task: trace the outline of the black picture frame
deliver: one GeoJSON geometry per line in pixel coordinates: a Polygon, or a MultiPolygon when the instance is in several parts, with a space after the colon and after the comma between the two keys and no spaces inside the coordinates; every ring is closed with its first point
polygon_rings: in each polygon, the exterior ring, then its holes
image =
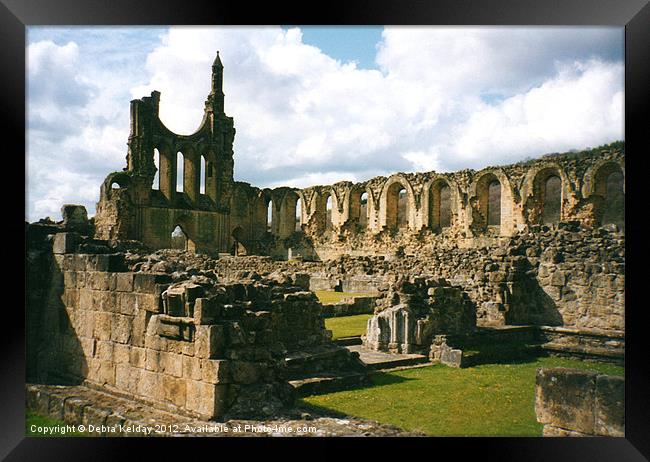
{"type": "MultiPolygon", "coordinates": [[[[312,3],[268,2],[255,5],[237,1],[176,0],[0,0],[0,54],[3,66],[0,100],[4,117],[3,134],[5,153],[5,179],[16,180],[25,167],[23,153],[25,146],[25,79],[26,27],[34,25],[252,25],[256,24],[337,25],[586,25],[625,26],[625,121],[627,210],[626,237],[630,251],[627,257],[626,286],[626,438],[472,438],[339,440],[283,438],[282,444],[303,446],[290,452],[304,459],[329,450],[343,452],[332,443],[345,443],[345,450],[382,450],[399,446],[400,457],[441,457],[446,448],[456,455],[501,460],[552,461],[635,461],[650,458],[650,364],[645,355],[648,345],[644,312],[647,307],[642,303],[645,241],[640,222],[645,204],[642,186],[650,152],[644,138],[647,130],[650,72],[650,7],[647,0],[573,0],[553,1],[531,0],[455,0],[427,1],[421,0],[393,1],[385,0],[312,3]]],[[[171,442],[158,440],[54,438],[25,438],[25,357],[24,314],[19,308],[18,283],[9,285],[12,298],[5,301],[5,310],[19,313],[16,321],[5,320],[0,376],[1,401],[0,456],[12,460],[88,460],[116,460],[126,450],[155,446],[168,453],[171,442]]],[[[187,438],[182,440],[182,457],[231,457],[222,451],[226,444],[223,439],[187,438]]],[[[236,442],[229,440],[227,446],[237,444],[238,450],[269,449],[280,442],[246,438],[236,442]]],[[[5,247],[18,252],[19,246],[11,243],[18,239],[18,216],[4,225],[12,240],[5,240],[5,247]]],[[[8,195],[5,189],[6,199],[20,214],[20,203],[8,195]]]]}

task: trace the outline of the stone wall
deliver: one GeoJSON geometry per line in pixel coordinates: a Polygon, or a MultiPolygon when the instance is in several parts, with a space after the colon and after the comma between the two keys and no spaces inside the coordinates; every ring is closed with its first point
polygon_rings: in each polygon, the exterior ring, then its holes
{"type": "Polygon", "coordinates": [[[355,296],[346,298],[336,303],[323,305],[323,315],[325,318],[357,315],[362,314],[373,314],[375,310],[377,299],[375,296],[355,296]]]}
{"type": "Polygon", "coordinates": [[[582,370],[558,368],[542,368],[537,370],[536,381],[536,396],[535,409],[538,422],[544,424],[543,436],[611,436],[624,437],[625,415],[624,397],[625,381],[623,377],[605,375],[582,370]]]}
{"type": "Polygon", "coordinates": [[[586,227],[596,227],[610,223],[624,230],[624,143],[618,142],[586,151],[547,155],[537,159],[499,167],[489,167],[480,171],[466,170],[450,173],[398,173],[388,177],[377,177],[362,183],[341,182],[328,186],[319,185],[300,190],[279,189],[272,192],[283,214],[277,214],[278,221],[277,230],[290,228],[286,223],[296,220],[296,202],[300,200],[300,231],[291,236],[274,230],[275,246],[272,255],[288,258],[288,250],[305,258],[332,259],[342,255],[388,255],[402,247],[407,253],[416,253],[435,245],[439,238],[449,243],[463,247],[476,247],[488,242],[498,243],[502,237],[511,236],[528,226],[575,221],[586,227]],[[499,189],[497,221],[493,225],[488,219],[490,198],[488,191],[491,184],[497,184],[499,189]],[[450,211],[450,219],[441,221],[441,187],[449,191],[444,208],[450,211]],[[403,227],[397,226],[397,211],[401,209],[407,224],[403,227]],[[400,189],[406,192],[404,203],[397,207],[397,193],[400,189]],[[368,198],[363,209],[367,216],[360,218],[361,195],[368,198]],[[329,197],[332,209],[326,209],[329,197]]]}
{"type": "MultiPolygon", "coordinates": [[[[39,271],[50,276],[41,281],[32,280],[35,295],[28,306],[32,327],[28,332],[28,355],[32,361],[30,380],[49,383],[83,383],[138,399],[162,408],[170,408],[203,418],[220,418],[226,415],[268,415],[291,403],[293,393],[283,376],[284,358],[288,353],[331,345],[331,332],[325,329],[320,304],[313,293],[306,291],[309,280],[297,276],[274,279],[257,278],[222,284],[201,275],[175,281],[170,274],[127,271],[124,253],[86,254],[74,253],[81,245],[78,236],[73,233],[55,234],[50,252],[43,252],[40,259],[33,259],[30,274],[39,271]]],[[[339,367],[353,359],[345,349],[343,357],[339,357],[339,367]]]]}
{"type": "Polygon", "coordinates": [[[616,336],[624,331],[625,297],[625,241],[624,234],[603,228],[584,228],[575,223],[562,223],[556,226],[530,226],[497,245],[465,248],[451,245],[442,241],[425,251],[412,255],[343,257],[323,262],[284,262],[262,257],[219,259],[214,270],[223,277],[237,277],[255,272],[260,274],[305,272],[310,275],[310,289],[315,290],[336,290],[377,293],[385,292],[402,275],[423,276],[447,280],[450,284],[462,287],[477,306],[477,322],[479,326],[519,325],[534,324],[584,329],[605,330],[616,336]]]}
{"type": "Polygon", "coordinates": [[[388,351],[394,353],[403,353],[428,352],[435,336],[442,334],[451,334],[472,333],[476,327],[476,309],[466,293],[459,288],[450,286],[444,281],[421,278],[402,279],[391,285],[385,294],[377,300],[376,314],[369,320],[366,335],[362,336],[364,346],[369,349],[388,351]]]}

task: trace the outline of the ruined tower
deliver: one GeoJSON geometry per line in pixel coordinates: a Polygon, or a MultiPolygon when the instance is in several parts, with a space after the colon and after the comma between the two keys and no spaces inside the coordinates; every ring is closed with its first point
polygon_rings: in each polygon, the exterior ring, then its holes
{"type": "Polygon", "coordinates": [[[205,102],[204,115],[199,128],[191,135],[179,135],[168,129],[159,118],[160,92],[152,91],[150,96],[130,101],[130,134],[128,140],[127,166],[124,171],[110,173],[102,184],[96,219],[97,236],[106,239],[138,239],[153,247],[167,247],[171,232],[177,225],[182,228],[193,248],[202,247],[225,252],[231,245],[230,215],[233,190],[233,146],[235,131],[233,118],[226,116],[224,106],[223,77],[224,67],[218,53],[212,66],[211,90],[205,102]]]}

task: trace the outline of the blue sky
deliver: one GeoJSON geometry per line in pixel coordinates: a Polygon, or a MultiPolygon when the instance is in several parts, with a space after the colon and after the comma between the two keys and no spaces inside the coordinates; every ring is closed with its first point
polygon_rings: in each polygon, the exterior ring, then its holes
{"type": "Polygon", "coordinates": [[[63,203],[82,203],[93,216],[100,185],[107,174],[125,167],[130,100],[148,95],[154,89],[162,92],[160,120],[177,133],[186,134],[197,129],[210,83],[210,65],[218,49],[225,67],[226,112],[235,119],[235,178],[262,187],[327,184],[342,180],[357,181],[401,171],[449,171],[507,163],[552,152],[581,149],[623,139],[623,28],[583,28],[321,27],[307,26],[230,27],[29,27],[27,38],[27,219],[31,221],[48,215],[57,220],[63,203]]]}

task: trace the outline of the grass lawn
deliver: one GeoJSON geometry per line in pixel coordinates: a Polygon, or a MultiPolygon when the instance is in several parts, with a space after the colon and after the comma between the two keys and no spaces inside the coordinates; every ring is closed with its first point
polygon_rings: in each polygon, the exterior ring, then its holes
{"type": "Polygon", "coordinates": [[[369,314],[362,314],[358,315],[327,318],[325,320],[326,329],[332,330],[334,339],[365,334],[368,320],[373,315],[369,314]]]}
{"type": "Polygon", "coordinates": [[[373,294],[365,293],[344,292],[326,291],[314,291],[319,300],[323,304],[335,304],[340,302],[344,298],[352,297],[357,296],[368,296],[373,294]]]}
{"type": "Polygon", "coordinates": [[[43,431],[39,431],[39,427],[64,427],[68,425],[65,422],[50,418],[41,416],[30,411],[27,410],[25,426],[26,424],[25,435],[35,437],[41,436],[50,437],[71,437],[90,436],[86,433],[78,432],[69,432],[64,434],[51,432],[46,433],[43,431]]]}
{"type": "Polygon", "coordinates": [[[555,357],[542,357],[525,362],[506,364],[487,364],[462,369],[452,368],[442,365],[385,373],[377,373],[372,376],[373,385],[366,388],[303,398],[300,404],[330,412],[370,419],[398,426],[407,430],[418,430],[433,436],[541,436],[542,425],[537,423],[534,410],[535,373],[538,367],[567,367],[596,370],[608,374],[623,375],[623,367],[555,357]]]}

